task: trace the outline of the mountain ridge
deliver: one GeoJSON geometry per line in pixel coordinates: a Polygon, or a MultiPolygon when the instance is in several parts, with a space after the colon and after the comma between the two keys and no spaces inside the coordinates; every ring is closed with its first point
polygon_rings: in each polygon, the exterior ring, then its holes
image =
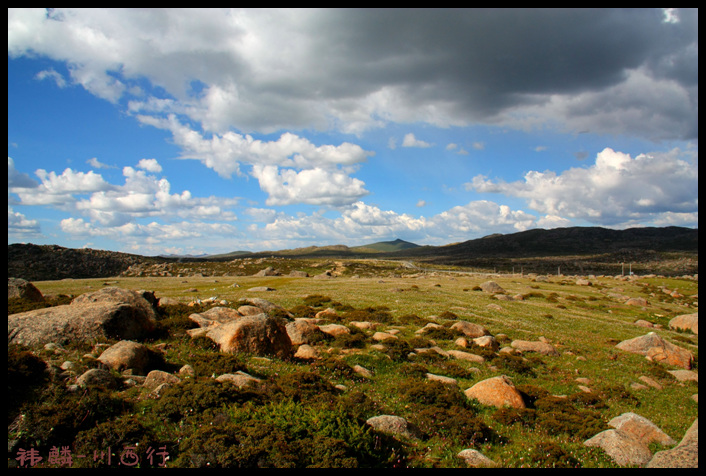
{"type": "Polygon", "coordinates": [[[449,265],[489,270],[531,269],[537,272],[550,272],[562,267],[583,272],[606,273],[620,271],[620,263],[651,263],[653,267],[662,262],[667,263],[665,270],[672,274],[698,274],[698,229],[678,227],[655,227],[615,230],[598,227],[571,227],[551,229],[535,229],[504,235],[492,235],[459,243],[440,246],[419,245],[399,239],[355,247],[343,245],[313,246],[288,250],[259,252],[235,252],[199,257],[173,257],[147,256],[102,250],[65,248],[57,245],[8,244],[8,276],[34,280],[44,280],[117,276],[132,265],[140,263],[229,261],[240,258],[267,258],[272,256],[290,258],[381,258],[418,261],[428,265],[449,265]]]}

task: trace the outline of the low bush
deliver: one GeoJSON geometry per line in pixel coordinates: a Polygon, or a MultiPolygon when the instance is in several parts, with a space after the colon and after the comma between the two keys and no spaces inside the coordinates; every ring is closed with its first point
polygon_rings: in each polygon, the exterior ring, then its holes
{"type": "Polygon", "coordinates": [[[552,442],[541,442],[534,447],[530,453],[530,460],[539,467],[546,468],[579,468],[582,466],[580,462],[565,451],[558,445],[552,442]]]}

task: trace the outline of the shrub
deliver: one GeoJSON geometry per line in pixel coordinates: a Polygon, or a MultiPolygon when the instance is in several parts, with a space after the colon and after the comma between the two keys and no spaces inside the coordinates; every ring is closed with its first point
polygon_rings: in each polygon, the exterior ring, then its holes
{"type": "Polygon", "coordinates": [[[404,382],[405,386],[400,392],[403,398],[413,404],[425,406],[430,406],[448,409],[452,407],[456,407],[467,408],[467,399],[457,386],[447,385],[437,381],[424,381],[408,381],[404,382]]]}
{"type": "Polygon", "coordinates": [[[47,367],[44,361],[29,351],[27,347],[21,345],[13,344],[8,346],[8,391],[9,401],[8,424],[14,420],[18,413],[21,405],[26,402],[33,399],[37,392],[37,389],[43,385],[47,379],[46,369],[47,367]]]}
{"type": "MultiPolygon", "coordinates": [[[[242,358],[238,355],[219,352],[209,352],[205,354],[193,354],[189,359],[189,363],[194,369],[197,376],[212,376],[214,373],[216,376],[228,373],[234,373],[238,371],[247,371],[246,365],[242,358]]],[[[206,337],[202,337],[198,339],[205,339],[212,344],[214,342],[206,337]]],[[[207,344],[207,342],[199,341],[200,344],[207,344]]]]}
{"type": "Polygon", "coordinates": [[[576,408],[570,399],[550,396],[537,399],[534,404],[537,411],[537,425],[552,435],[564,434],[581,439],[586,439],[608,428],[601,415],[597,412],[590,410],[581,410],[576,408]]]}
{"type": "Polygon", "coordinates": [[[62,386],[51,385],[42,395],[41,403],[25,409],[24,413],[25,417],[19,437],[19,444],[28,447],[33,446],[42,453],[47,452],[53,446],[59,447],[70,446],[78,433],[92,428],[98,424],[116,417],[127,411],[131,410],[132,406],[127,402],[113,396],[109,391],[99,388],[93,388],[82,392],[70,393],[62,386]]]}
{"type": "Polygon", "coordinates": [[[385,353],[394,361],[399,362],[403,361],[407,361],[409,354],[414,350],[407,342],[402,339],[396,339],[390,338],[384,340],[383,343],[385,347],[385,353]]]}
{"type": "Polygon", "coordinates": [[[262,396],[255,390],[238,388],[228,383],[223,384],[211,379],[186,380],[177,385],[167,388],[163,395],[152,405],[152,411],[161,416],[175,422],[191,416],[200,417],[202,413],[212,408],[220,408],[224,405],[252,400],[260,401],[262,396]]]}
{"type": "Polygon", "coordinates": [[[304,304],[308,306],[315,307],[320,307],[332,301],[331,297],[318,294],[312,294],[314,295],[309,295],[303,298],[304,304]]]}
{"type": "MultiPolygon", "coordinates": [[[[119,451],[128,446],[138,447],[141,454],[150,447],[156,450],[163,446],[171,446],[159,441],[149,427],[144,426],[136,416],[122,416],[116,419],[100,423],[94,428],[80,432],[76,437],[74,449],[74,454],[86,455],[86,458],[73,458],[72,467],[102,467],[115,466],[114,460],[108,465],[108,458],[97,458],[87,457],[95,452],[99,454],[112,448],[113,451],[119,451]]],[[[158,456],[154,462],[155,466],[162,461],[158,456]]],[[[141,460],[144,455],[140,454],[141,460]]]]}
{"type": "Polygon", "coordinates": [[[298,403],[291,400],[285,400],[255,407],[250,405],[242,408],[231,408],[231,420],[218,426],[204,426],[182,441],[175,465],[183,467],[291,468],[298,467],[373,467],[387,464],[397,456],[391,439],[368,429],[364,423],[349,415],[339,406],[332,407],[298,403]]]}
{"type": "Polygon", "coordinates": [[[559,446],[557,444],[550,442],[541,442],[532,449],[530,456],[530,460],[535,463],[540,467],[547,468],[580,468],[581,464],[578,460],[567,453],[559,446]]]}
{"type": "Polygon", "coordinates": [[[422,431],[423,437],[427,439],[436,436],[449,439],[456,444],[466,447],[479,447],[483,444],[491,442],[497,442],[501,439],[498,434],[484,423],[481,419],[474,416],[468,409],[457,406],[452,406],[448,408],[430,406],[423,409],[414,416],[414,424],[422,431]]]}
{"type": "Polygon", "coordinates": [[[526,408],[500,408],[493,413],[493,418],[497,421],[505,425],[513,425],[519,423],[524,427],[530,428],[534,425],[536,418],[536,412],[534,409],[526,408]]]}
{"type": "Polygon", "coordinates": [[[298,305],[289,309],[289,311],[294,317],[303,318],[314,318],[317,312],[313,307],[306,305],[298,305]]]}
{"type": "Polygon", "coordinates": [[[319,400],[331,401],[341,392],[329,382],[316,373],[305,371],[296,371],[289,374],[278,376],[274,381],[271,391],[271,396],[285,398],[297,402],[305,402],[319,400]]]}
{"type": "Polygon", "coordinates": [[[516,355],[505,353],[500,353],[493,361],[494,364],[507,371],[516,373],[516,374],[534,377],[535,373],[530,363],[521,357],[516,355]]]}

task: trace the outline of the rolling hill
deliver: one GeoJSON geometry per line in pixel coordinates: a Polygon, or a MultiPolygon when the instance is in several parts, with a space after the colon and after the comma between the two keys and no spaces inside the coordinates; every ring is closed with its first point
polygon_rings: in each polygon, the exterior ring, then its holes
{"type": "Polygon", "coordinates": [[[65,248],[54,245],[8,244],[8,276],[34,280],[48,280],[70,278],[108,277],[117,275],[133,264],[183,261],[229,261],[242,257],[265,258],[272,256],[288,258],[366,258],[370,257],[416,261],[430,267],[437,265],[450,265],[481,270],[510,272],[517,271],[544,273],[560,271],[575,274],[618,274],[623,271],[623,264],[629,264],[635,272],[667,274],[698,274],[698,229],[678,227],[638,228],[615,230],[598,227],[573,227],[547,230],[537,229],[505,235],[495,235],[443,246],[421,246],[399,239],[354,247],[344,245],[316,246],[286,250],[255,253],[241,251],[195,258],[153,257],[99,250],[65,248]]]}

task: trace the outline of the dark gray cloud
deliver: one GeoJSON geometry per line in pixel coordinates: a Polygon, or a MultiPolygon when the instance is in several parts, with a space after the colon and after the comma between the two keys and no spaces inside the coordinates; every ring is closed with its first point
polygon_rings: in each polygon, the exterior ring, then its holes
{"type": "MultiPolygon", "coordinates": [[[[8,53],[13,57],[32,52],[71,63],[73,81],[110,100],[130,94],[133,78],[145,77],[178,99],[170,112],[185,114],[209,130],[222,132],[232,127],[244,132],[333,127],[355,133],[389,122],[425,122],[437,125],[491,123],[522,127],[561,124],[569,129],[632,134],[659,139],[690,139],[698,136],[698,11],[675,9],[666,15],[665,9],[369,9],[184,11],[171,9],[142,11],[58,11],[61,22],[25,12],[11,11],[8,21],[8,53]],[[203,88],[190,96],[189,84],[196,79],[203,88]]],[[[159,111],[149,110],[155,104],[136,96],[132,107],[144,113],[164,113],[164,103],[159,111]]]]}

